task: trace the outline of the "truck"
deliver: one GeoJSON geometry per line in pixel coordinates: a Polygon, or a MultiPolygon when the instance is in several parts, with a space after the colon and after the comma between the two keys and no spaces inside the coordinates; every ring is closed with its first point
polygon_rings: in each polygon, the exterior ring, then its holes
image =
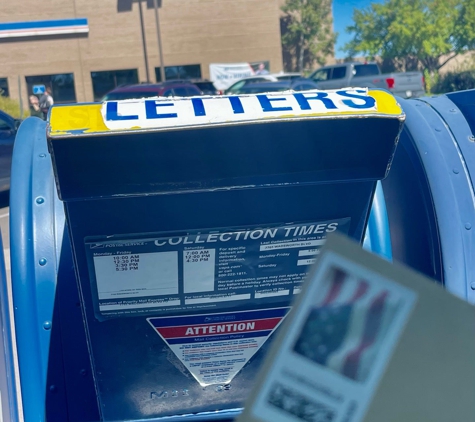
{"type": "Polygon", "coordinates": [[[348,63],[335,64],[322,67],[314,71],[309,78],[315,81],[321,90],[336,89],[348,87],[357,87],[380,88],[390,91],[394,95],[405,98],[418,97],[425,95],[424,78],[422,72],[406,72],[382,73],[377,63],[373,62],[346,62],[348,63]]]}

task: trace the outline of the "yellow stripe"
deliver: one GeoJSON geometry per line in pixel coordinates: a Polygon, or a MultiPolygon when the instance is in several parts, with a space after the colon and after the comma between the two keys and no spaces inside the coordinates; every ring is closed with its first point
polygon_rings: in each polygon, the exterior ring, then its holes
{"type": "Polygon", "coordinates": [[[382,114],[393,115],[395,116],[404,114],[400,106],[397,102],[395,97],[391,94],[385,91],[379,90],[369,90],[368,95],[372,97],[376,100],[377,108],[377,112],[382,114]]]}
{"type": "Polygon", "coordinates": [[[109,130],[104,123],[101,113],[102,104],[86,104],[82,105],[76,104],[76,105],[52,107],[49,121],[50,125],[50,135],[53,136],[67,135],[77,133],[94,133],[107,132],[109,130]]]}

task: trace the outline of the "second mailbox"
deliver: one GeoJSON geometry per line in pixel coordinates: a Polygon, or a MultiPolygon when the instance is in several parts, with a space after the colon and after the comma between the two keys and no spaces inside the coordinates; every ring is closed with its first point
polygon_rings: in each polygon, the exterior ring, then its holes
{"type": "Polygon", "coordinates": [[[387,175],[405,116],[392,96],[382,91],[351,89],[329,92],[283,93],[235,97],[163,98],[56,107],[51,112],[48,139],[59,197],[64,202],[99,413],[104,421],[213,413],[213,419],[225,418],[242,406],[274,332],[282,321],[328,233],[338,230],[362,242],[377,180],[387,175]]]}

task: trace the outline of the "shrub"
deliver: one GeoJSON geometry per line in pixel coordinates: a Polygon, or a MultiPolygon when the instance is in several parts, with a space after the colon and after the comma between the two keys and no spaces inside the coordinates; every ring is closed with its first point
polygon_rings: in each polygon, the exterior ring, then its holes
{"type": "Polygon", "coordinates": [[[441,75],[437,84],[433,87],[432,91],[435,93],[445,93],[463,90],[471,89],[475,88],[475,69],[471,69],[460,72],[450,72],[444,75],[441,75]]]}
{"type": "MultiPolygon", "coordinates": [[[[15,100],[8,97],[2,96],[0,92],[0,109],[15,118],[20,118],[21,116],[20,110],[20,106],[19,102],[15,100]]],[[[23,113],[23,117],[27,117],[28,113],[23,113]]]]}

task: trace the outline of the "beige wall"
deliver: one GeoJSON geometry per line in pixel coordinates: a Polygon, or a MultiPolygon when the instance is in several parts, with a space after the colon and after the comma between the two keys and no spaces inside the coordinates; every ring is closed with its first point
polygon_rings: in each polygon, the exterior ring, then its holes
{"type": "MultiPolygon", "coordinates": [[[[49,0],[41,2],[33,0],[0,1],[0,22],[9,22],[77,18],[88,18],[89,32],[88,37],[72,37],[35,39],[28,37],[11,40],[0,40],[3,59],[0,63],[0,77],[8,77],[10,96],[18,99],[18,76],[22,85],[22,97],[26,105],[27,97],[25,76],[67,73],[74,73],[77,102],[93,101],[93,93],[90,71],[130,69],[138,69],[139,81],[146,81],[146,74],[141,35],[138,3],[133,3],[131,11],[117,12],[117,0],[49,0]]],[[[280,40],[279,11],[279,0],[162,0],[160,19],[164,62],[165,66],[192,64],[200,64],[203,78],[209,78],[209,63],[269,61],[272,72],[282,71],[282,56],[280,40]]],[[[147,9],[145,0],[142,4],[145,24],[150,76],[151,80],[155,80],[154,68],[159,66],[158,46],[154,10],[147,9]]]]}
{"type": "MultiPolygon", "coordinates": [[[[475,68],[475,54],[474,50],[469,52],[456,56],[439,69],[439,74],[443,75],[449,72],[460,72],[475,68]]],[[[443,58],[440,60],[442,61],[445,59],[443,58]]]]}

